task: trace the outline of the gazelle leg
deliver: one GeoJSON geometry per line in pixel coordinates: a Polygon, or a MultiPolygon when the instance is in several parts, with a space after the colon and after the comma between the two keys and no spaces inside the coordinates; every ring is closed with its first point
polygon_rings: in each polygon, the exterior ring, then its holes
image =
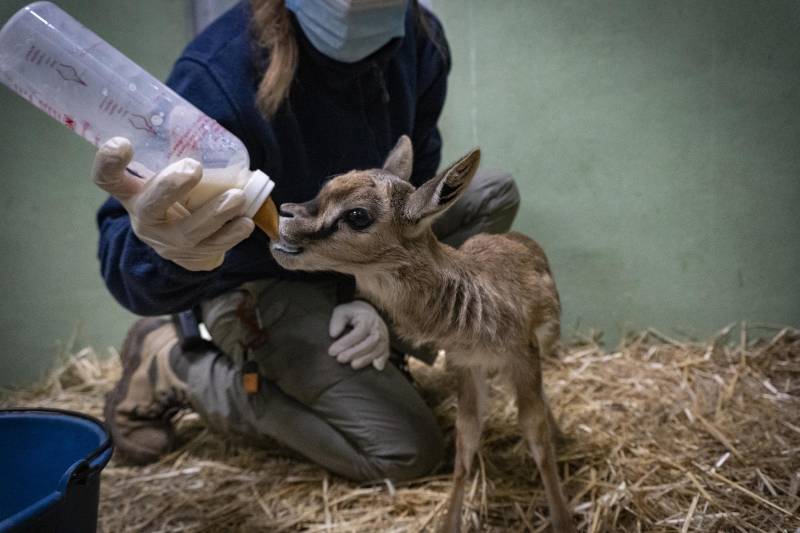
{"type": "MultiPolygon", "coordinates": [[[[541,325],[534,330],[538,346],[539,361],[536,366],[540,366],[540,361],[551,356],[556,349],[560,335],[560,324],[558,320],[552,320],[541,325]]],[[[563,443],[566,438],[560,429],[556,419],[549,405],[546,404],[546,414],[552,438],[555,445],[563,443]]]]}
{"type": "Polygon", "coordinates": [[[561,430],[557,421],[548,403],[546,402],[546,413],[550,434],[554,447],[558,447],[566,442],[567,438],[561,430]]]}
{"type": "Polygon", "coordinates": [[[485,373],[477,369],[455,369],[458,383],[458,409],[456,423],[456,454],[454,466],[454,480],[447,515],[441,531],[449,533],[458,533],[461,529],[461,518],[466,480],[470,473],[473,460],[479,446],[483,420],[485,411],[486,397],[488,386],[485,373]]]}
{"type": "Polygon", "coordinates": [[[548,414],[549,410],[544,394],[542,385],[541,368],[537,353],[524,359],[527,368],[516,368],[512,375],[512,380],[517,397],[519,422],[521,430],[539,470],[543,483],[548,503],[553,531],[561,533],[573,533],[575,529],[562,489],[558,474],[551,424],[552,414],[548,414]]]}

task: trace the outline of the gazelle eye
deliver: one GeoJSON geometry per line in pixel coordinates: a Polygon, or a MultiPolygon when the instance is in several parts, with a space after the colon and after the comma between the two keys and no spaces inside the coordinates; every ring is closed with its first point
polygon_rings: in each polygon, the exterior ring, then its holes
{"type": "Polygon", "coordinates": [[[344,217],[347,224],[352,228],[356,230],[363,230],[372,224],[373,220],[368,211],[363,208],[355,208],[347,211],[344,217]]]}

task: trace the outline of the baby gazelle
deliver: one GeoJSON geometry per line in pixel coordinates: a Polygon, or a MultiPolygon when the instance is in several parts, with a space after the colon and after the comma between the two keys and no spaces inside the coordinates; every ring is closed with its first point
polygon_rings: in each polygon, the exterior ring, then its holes
{"type": "Polygon", "coordinates": [[[457,447],[453,488],[444,530],[459,531],[465,486],[478,445],[486,406],[488,372],[498,371],[508,378],[516,394],[521,429],[540,472],[549,505],[554,530],[561,532],[575,531],[558,478],[553,442],[557,428],[544,395],[540,359],[551,352],[559,336],[560,300],[545,256],[538,243],[518,233],[473,236],[457,250],[438,242],[431,229],[432,220],[453,204],[467,187],[479,165],[480,153],[476,148],[439,175],[416,189],[408,182],[412,169],[413,154],[410,140],[403,135],[381,169],[349,172],[328,182],[313,201],[302,204],[282,204],[281,240],[271,246],[276,261],[289,270],[334,271],[355,275],[358,291],[389,314],[399,335],[416,344],[428,343],[447,349],[447,366],[458,378],[457,447]]]}

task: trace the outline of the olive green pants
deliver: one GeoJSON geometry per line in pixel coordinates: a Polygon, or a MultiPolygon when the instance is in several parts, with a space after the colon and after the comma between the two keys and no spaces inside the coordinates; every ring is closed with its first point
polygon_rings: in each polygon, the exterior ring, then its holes
{"type": "MultiPolygon", "coordinates": [[[[202,307],[203,319],[219,351],[187,354],[190,364],[186,375],[192,405],[212,429],[245,435],[256,444],[262,436],[272,438],[333,472],[353,480],[364,481],[386,478],[402,481],[427,474],[442,460],[443,438],[432,413],[408,379],[391,363],[381,372],[371,366],[356,371],[326,353],[332,341],[327,332],[333,307],[343,302],[336,276],[322,276],[312,280],[267,279],[253,282],[206,302],[202,307]],[[258,362],[261,386],[256,394],[247,395],[242,386],[242,363],[246,357],[258,362]]],[[[478,172],[466,194],[433,226],[438,236],[445,242],[457,247],[475,233],[508,231],[520,202],[512,177],[502,172],[478,172]]]]}

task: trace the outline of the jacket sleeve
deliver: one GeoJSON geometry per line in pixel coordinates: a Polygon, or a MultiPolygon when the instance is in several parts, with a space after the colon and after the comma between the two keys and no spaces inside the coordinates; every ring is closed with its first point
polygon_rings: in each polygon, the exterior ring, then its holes
{"type": "Polygon", "coordinates": [[[417,187],[435,175],[441,160],[442,139],[438,126],[438,121],[444,106],[447,88],[447,79],[451,65],[449,47],[440,21],[429,11],[422,7],[421,17],[424,23],[418,26],[418,58],[417,103],[412,140],[414,148],[414,166],[411,181],[417,187]]]}
{"type": "MultiPolygon", "coordinates": [[[[139,240],[132,230],[127,212],[115,198],[109,198],[101,207],[96,217],[100,235],[98,251],[102,276],[109,290],[119,303],[132,312],[143,315],[153,315],[169,313],[191,308],[207,298],[222,292],[231,281],[228,270],[237,268],[229,259],[218,269],[208,272],[195,272],[186,270],[174,263],[159,256],[151,247],[139,240]]],[[[218,84],[202,64],[181,58],[176,64],[167,82],[171,88],[230,130],[235,119],[232,107],[218,84]]]]}

